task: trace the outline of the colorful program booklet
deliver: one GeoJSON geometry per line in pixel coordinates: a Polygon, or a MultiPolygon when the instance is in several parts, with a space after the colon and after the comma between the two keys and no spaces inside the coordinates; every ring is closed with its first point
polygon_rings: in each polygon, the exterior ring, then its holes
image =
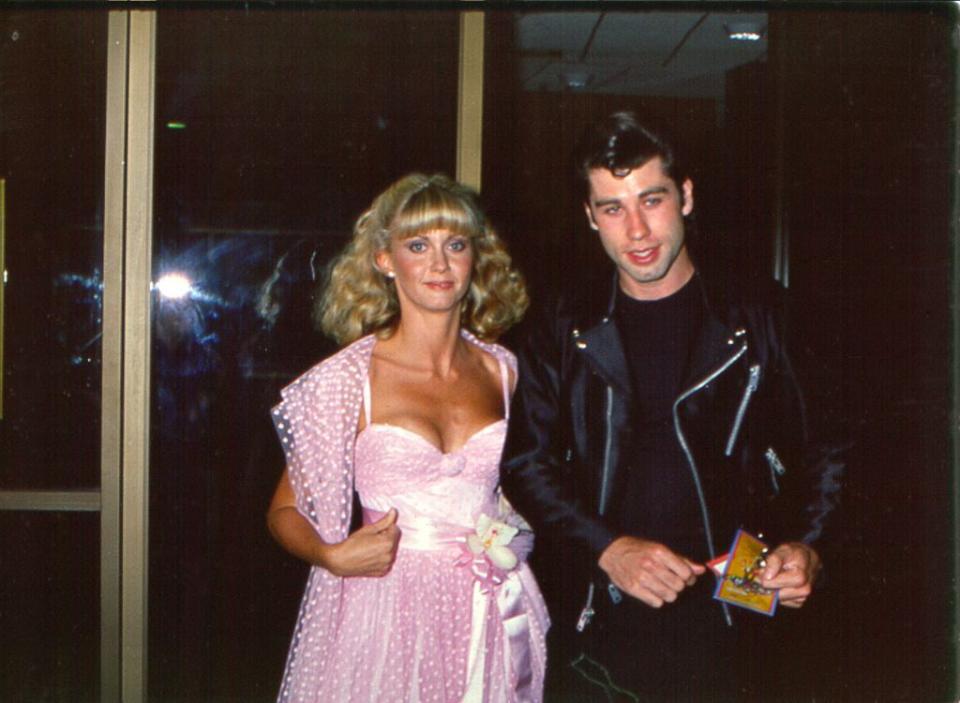
{"type": "Polygon", "coordinates": [[[718,583],[714,595],[716,599],[770,616],[774,615],[778,600],[778,592],[774,589],[767,589],[760,586],[759,579],[764,567],[768,546],[758,538],[741,529],[737,531],[730,552],[713,560],[707,564],[718,576],[718,583]]]}

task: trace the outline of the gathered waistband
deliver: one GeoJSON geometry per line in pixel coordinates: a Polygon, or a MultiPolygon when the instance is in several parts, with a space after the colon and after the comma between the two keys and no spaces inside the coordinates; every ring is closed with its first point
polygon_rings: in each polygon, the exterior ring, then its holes
{"type": "MultiPolygon", "coordinates": [[[[411,520],[403,520],[399,515],[397,525],[402,532],[398,548],[425,551],[436,551],[445,550],[457,547],[465,542],[468,534],[474,531],[474,526],[415,519],[411,520]]],[[[382,518],[387,513],[366,508],[363,508],[363,524],[370,524],[382,518]]]]}

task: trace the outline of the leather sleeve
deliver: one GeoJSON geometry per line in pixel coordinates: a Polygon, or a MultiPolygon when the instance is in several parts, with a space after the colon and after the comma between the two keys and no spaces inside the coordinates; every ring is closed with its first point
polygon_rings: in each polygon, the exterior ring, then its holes
{"type": "Polygon", "coordinates": [[[768,315],[767,327],[770,343],[771,391],[764,414],[766,418],[777,418],[774,431],[766,433],[771,447],[784,447],[783,473],[780,477],[780,495],[772,504],[783,541],[801,541],[811,544],[822,543],[829,534],[829,528],[839,503],[843,474],[845,470],[844,454],[847,447],[839,439],[810,436],[806,404],[797,381],[793,366],[785,348],[783,331],[778,322],[779,315],[768,315]]]}
{"type": "Polygon", "coordinates": [[[616,536],[594,513],[589,496],[596,494],[596,486],[590,485],[592,472],[582,470],[572,450],[575,432],[569,421],[569,409],[564,407],[564,394],[560,390],[571,380],[564,378],[562,340],[569,337],[558,330],[561,326],[553,315],[552,319],[544,317],[522,333],[518,354],[519,380],[511,405],[509,427],[501,467],[501,484],[509,501],[531,524],[536,532],[555,542],[559,540],[570,541],[570,546],[598,557],[616,536]]]}

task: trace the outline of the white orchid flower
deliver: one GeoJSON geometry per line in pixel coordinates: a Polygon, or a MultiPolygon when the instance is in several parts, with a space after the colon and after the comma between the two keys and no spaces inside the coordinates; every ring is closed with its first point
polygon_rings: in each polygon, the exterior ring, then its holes
{"type": "Polygon", "coordinates": [[[466,539],[468,547],[473,554],[478,555],[485,553],[493,565],[505,571],[513,569],[518,564],[518,558],[507,546],[518,532],[518,528],[492,518],[485,514],[481,514],[477,521],[475,534],[468,535],[466,539]]]}

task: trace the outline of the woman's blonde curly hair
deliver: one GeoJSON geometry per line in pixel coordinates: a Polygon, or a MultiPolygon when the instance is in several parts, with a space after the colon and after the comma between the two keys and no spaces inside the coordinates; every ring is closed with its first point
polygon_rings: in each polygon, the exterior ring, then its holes
{"type": "Polygon", "coordinates": [[[369,333],[384,337],[391,335],[399,320],[400,310],[395,285],[377,269],[375,258],[378,252],[389,249],[392,242],[438,230],[468,237],[473,248],[473,265],[470,288],[461,305],[461,324],[483,340],[492,341],[521,319],[530,302],[522,275],[514,267],[504,245],[488,222],[473,191],[442,174],[426,175],[414,173],[402,178],[387,188],[356,221],[351,242],[331,264],[324,289],[315,309],[315,319],[321,330],[341,344],[347,344],[369,333]]]}

